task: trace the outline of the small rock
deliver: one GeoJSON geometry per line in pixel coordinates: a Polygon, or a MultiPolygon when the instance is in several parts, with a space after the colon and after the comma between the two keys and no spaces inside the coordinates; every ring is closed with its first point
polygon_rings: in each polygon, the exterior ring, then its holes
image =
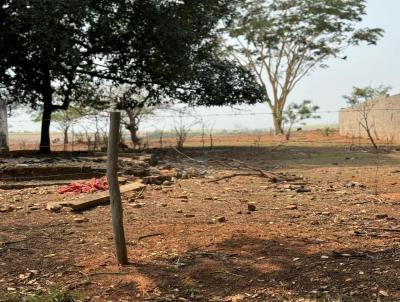
{"type": "Polygon", "coordinates": [[[243,301],[246,297],[245,295],[241,294],[237,294],[237,295],[225,297],[223,301],[226,302],[236,302],[243,301]]]}
{"type": "Polygon", "coordinates": [[[296,191],[296,193],[306,193],[311,192],[311,189],[305,188],[298,188],[296,191]]]}
{"type": "Polygon", "coordinates": [[[322,254],[321,259],[329,259],[329,256],[323,255],[322,254]]]}
{"type": "Polygon", "coordinates": [[[63,207],[59,204],[55,203],[48,203],[46,206],[46,210],[53,212],[60,212],[62,208],[63,207]]]}
{"type": "Polygon", "coordinates": [[[256,211],[256,205],[253,203],[248,203],[247,208],[248,206],[248,211],[249,211],[253,212],[256,211]]]}
{"type": "Polygon", "coordinates": [[[290,204],[292,205],[288,205],[286,208],[286,209],[291,210],[293,210],[298,209],[298,205],[296,204],[290,204]]]}
{"type": "Polygon", "coordinates": [[[128,179],[128,178],[120,176],[119,178],[118,176],[118,181],[120,184],[124,184],[127,183],[128,179]]]}
{"type": "Polygon", "coordinates": [[[74,220],[74,222],[81,223],[86,222],[89,220],[85,217],[75,217],[74,220]]]}
{"type": "Polygon", "coordinates": [[[379,293],[379,295],[387,297],[390,295],[385,291],[383,290],[380,290],[379,293]]]}
{"type": "Polygon", "coordinates": [[[223,216],[219,216],[221,217],[217,217],[216,220],[217,222],[222,223],[226,221],[226,218],[223,216]]]}
{"type": "Polygon", "coordinates": [[[10,205],[5,205],[1,207],[0,208],[0,212],[5,213],[9,212],[13,212],[15,209],[16,208],[10,205]]]}
{"type": "Polygon", "coordinates": [[[187,218],[192,218],[196,216],[193,214],[184,214],[184,217],[187,218]]]}
{"type": "Polygon", "coordinates": [[[374,217],[376,217],[376,219],[384,219],[388,218],[388,215],[386,214],[378,214],[374,217]]]}
{"type": "Polygon", "coordinates": [[[142,208],[143,206],[143,204],[139,203],[134,203],[132,204],[128,204],[133,208],[142,208]]]}
{"type": "Polygon", "coordinates": [[[35,205],[31,205],[33,206],[29,206],[28,210],[34,211],[42,209],[40,208],[42,207],[35,205]]]}
{"type": "Polygon", "coordinates": [[[177,213],[183,213],[183,210],[179,209],[178,208],[177,213]]]}
{"type": "Polygon", "coordinates": [[[173,182],[169,180],[165,180],[162,185],[165,186],[172,186],[173,184],[173,182]]]}

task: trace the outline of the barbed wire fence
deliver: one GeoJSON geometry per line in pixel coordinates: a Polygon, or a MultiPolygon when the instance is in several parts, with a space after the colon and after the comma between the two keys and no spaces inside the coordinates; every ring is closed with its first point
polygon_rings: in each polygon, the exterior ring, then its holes
{"type": "MultiPolygon", "coordinates": [[[[189,146],[206,146],[240,145],[252,147],[269,146],[273,148],[286,143],[283,137],[273,135],[272,127],[262,129],[253,127],[253,117],[272,117],[272,112],[253,112],[239,111],[228,113],[199,113],[195,111],[183,116],[181,111],[173,111],[167,114],[162,112],[149,116],[150,121],[139,130],[144,148],[163,148],[175,144],[176,133],[174,129],[173,120],[179,118],[187,118],[195,116],[198,120],[189,127],[185,143],[189,146]],[[237,124],[227,128],[223,128],[224,121],[229,119],[231,124],[237,124]],[[240,141],[234,138],[238,135],[242,136],[240,141]],[[218,120],[217,126],[214,126],[218,120]]],[[[323,125],[324,120],[332,120],[331,115],[338,115],[342,110],[322,110],[317,113],[323,116],[320,126],[304,127],[289,141],[298,144],[315,144],[316,140],[304,134],[309,129],[313,129],[319,133],[318,143],[329,145],[335,145],[353,147],[367,146],[368,143],[360,128],[352,135],[339,138],[333,134],[338,132],[338,129],[327,125],[323,125]]],[[[69,134],[71,138],[68,144],[63,143],[62,134],[53,132],[51,146],[54,150],[75,151],[98,151],[105,147],[95,136],[99,131],[98,125],[94,125],[91,120],[83,118],[73,125],[69,134]]],[[[13,151],[18,150],[35,150],[39,149],[40,133],[28,131],[20,132],[10,132],[9,150],[13,151]]],[[[29,121],[11,117],[8,122],[11,130],[24,127],[29,121]]],[[[393,137],[378,140],[378,144],[382,147],[396,147],[400,142],[393,137]]],[[[400,118],[400,108],[375,108],[370,111],[381,112],[390,111],[400,118]]],[[[108,112],[101,113],[103,119],[102,123],[103,137],[107,128],[108,112]]],[[[121,141],[129,146],[129,135],[125,130],[121,141]]],[[[359,110],[346,108],[346,112],[359,112],[359,110]]]]}
{"type": "MultiPolygon", "coordinates": [[[[272,113],[266,112],[201,113],[191,112],[189,117],[198,119],[198,123],[192,126],[188,131],[184,146],[209,152],[218,148],[231,147],[245,147],[250,156],[260,154],[264,151],[271,152],[285,152],[290,148],[295,149],[305,147],[303,151],[307,152],[307,148],[321,148],[323,153],[324,148],[335,150],[360,151],[367,150],[374,153],[374,158],[371,162],[368,173],[374,194],[379,195],[383,182],[384,151],[399,148],[400,142],[393,139],[378,139],[379,151],[374,151],[368,139],[361,134],[361,128],[352,136],[341,136],[337,126],[322,124],[327,120],[332,120],[332,114],[335,119],[341,110],[324,110],[317,112],[323,116],[320,125],[299,129],[288,142],[284,136],[278,136],[274,135],[273,129],[256,129],[252,123],[255,117],[271,117],[272,113]],[[235,122],[249,127],[234,126],[228,129],[220,126],[225,124],[229,119],[231,124],[235,122]],[[220,123],[215,126],[216,120],[220,123]]],[[[140,132],[142,143],[140,150],[153,149],[169,149],[177,146],[177,134],[173,128],[173,120],[183,116],[175,112],[168,114],[162,112],[150,117],[148,122],[142,128],[140,132]]],[[[98,130],[92,121],[83,118],[71,128],[69,143],[64,145],[62,133],[52,133],[51,149],[55,151],[80,152],[98,152],[105,151],[106,141],[96,142],[96,134],[98,130]]],[[[28,131],[10,133],[10,139],[9,150],[14,151],[21,151],[21,155],[26,151],[34,151],[39,149],[40,133],[33,133],[28,131]]],[[[8,119],[11,129],[23,127],[28,121],[16,117],[8,119]]],[[[123,153],[125,147],[132,149],[132,145],[129,141],[129,135],[126,131],[122,140],[125,145],[120,147],[123,153]]],[[[400,109],[376,108],[372,111],[390,111],[400,118],[400,109]]],[[[108,128],[108,112],[102,113],[103,121],[101,127],[108,128]]],[[[41,177],[48,180],[48,175],[41,177]]],[[[78,175],[70,174],[71,178],[78,175]]],[[[31,178],[27,176],[27,181],[31,178]]],[[[62,175],[53,175],[57,177],[62,175]]]]}

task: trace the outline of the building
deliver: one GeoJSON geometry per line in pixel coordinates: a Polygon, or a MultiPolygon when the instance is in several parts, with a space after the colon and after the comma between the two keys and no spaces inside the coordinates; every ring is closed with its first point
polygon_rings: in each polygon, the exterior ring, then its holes
{"type": "Polygon", "coordinates": [[[370,101],[358,104],[354,106],[340,110],[339,117],[339,131],[340,135],[350,137],[368,137],[365,127],[366,123],[374,139],[377,139],[389,144],[394,143],[400,143],[400,94],[395,95],[380,97],[370,101]]]}

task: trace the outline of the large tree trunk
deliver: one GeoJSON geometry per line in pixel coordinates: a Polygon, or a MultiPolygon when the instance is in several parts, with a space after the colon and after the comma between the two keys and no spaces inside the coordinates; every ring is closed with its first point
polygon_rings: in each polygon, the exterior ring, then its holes
{"type": "Polygon", "coordinates": [[[9,153],[8,140],[8,131],[7,110],[7,104],[5,100],[0,100],[0,155],[6,155],[9,153]]]}
{"type": "Polygon", "coordinates": [[[50,143],[50,127],[52,111],[51,96],[49,102],[48,98],[47,100],[48,96],[44,101],[43,115],[42,115],[41,136],[39,153],[44,154],[48,154],[51,152],[50,143]]]}
{"type": "Polygon", "coordinates": [[[64,132],[64,145],[67,145],[69,142],[68,134],[69,130],[69,127],[65,127],[64,132]]]}
{"type": "Polygon", "coordinates": [[[140,146],[141,140],[138,136],[138,126],[134,112],[128,109],[126,109],[126,112],[129,119],[129,123],[130,124],[126,125],[126,129],[129,130],[132,143],[133,143],[134,149],[136,146],[140,146]]]}
{"type": "Polygon", "coordinates": [[[284,131],[282,123],[282,113],[281,113],[274,111],[273,114],[273,119],[274,125],[275,135],[280,135],[284,134],[284,131]]]}
{"type": "Polygon", "coordinates": [[[140,145],[140,139],[137,134],[137,129],[138,131],[137,127],[136,127],[132,125],[131,125],[127,127],[130,133],[131,140],[134,146],[138,145],[139,143],[140,145]]]}

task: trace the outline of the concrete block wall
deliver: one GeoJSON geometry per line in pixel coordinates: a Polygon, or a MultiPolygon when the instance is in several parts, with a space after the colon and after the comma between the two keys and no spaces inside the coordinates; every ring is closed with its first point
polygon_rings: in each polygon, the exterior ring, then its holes
{"type": "MultiPolygon", "coordinates": [[[[370,126],[370,130],[374,137],[388,143],[400,143],[400,94],[392,96],[382,97],[373,100],[367,107],[371,109],[368,114],[368,122],[370,126]]],[[[360,104],[352,107],[340,110],[339,117],[339,131],[340,135],[350,137],[368,137],[365,130],[360,124],[363,119],[364,104],[360,104]]]]}

